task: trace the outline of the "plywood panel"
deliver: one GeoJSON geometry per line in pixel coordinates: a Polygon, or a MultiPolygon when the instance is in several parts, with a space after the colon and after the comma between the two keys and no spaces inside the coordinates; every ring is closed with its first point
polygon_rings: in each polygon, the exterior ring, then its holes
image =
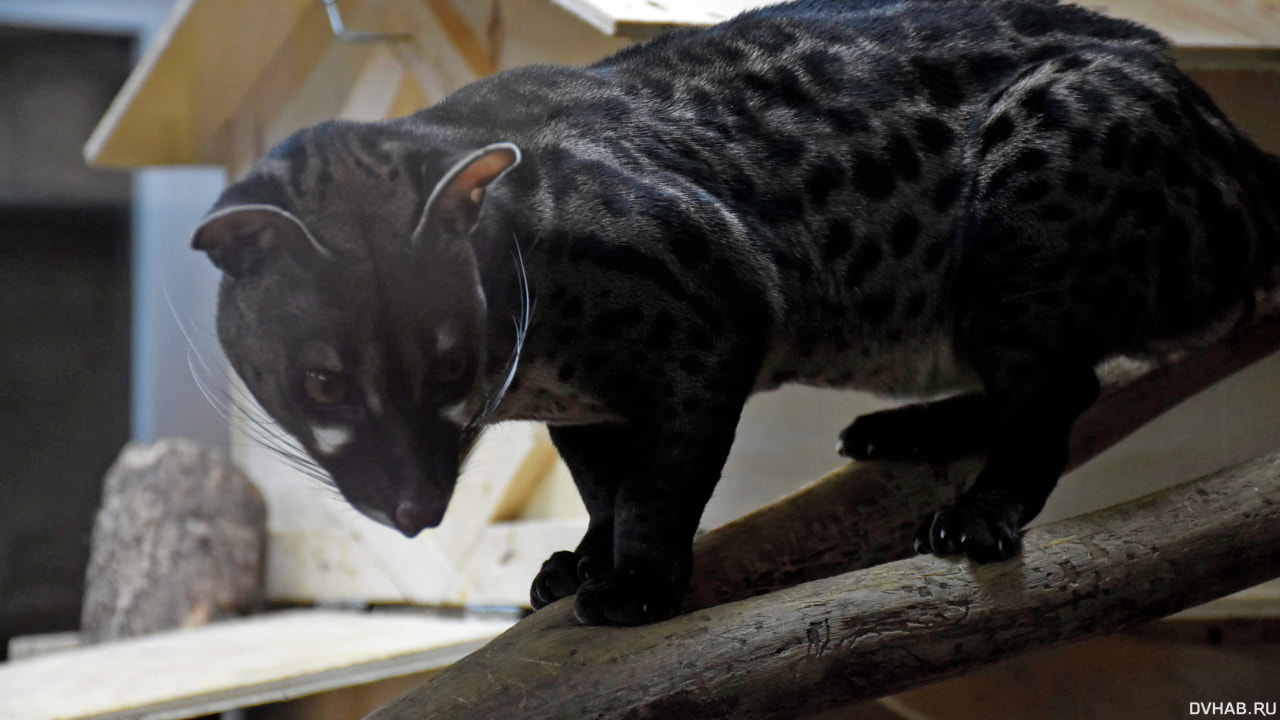
{"type": "Polygon", "coordinates": [[[556,4],[577,15],[607,35],[619,35],[635,37],[647,37],[667,27],[687,25],[710,25],[726,20],[748,9],[774,4],[768,1],[748,0],[553,0],[556,4]]]}
{"type": "Polygon", "coordinates": [[[298,19],[314,0],[277,0],[267,3],[256,0],[178,0],[171,15],[91,137],[85,151],[89,163],[111,166],[128,166],[209,162],[202,152],[204,141],[240,106],[240,95],[252,84],[286,40],[298,19]]]}
{"type": "MultiPolygon", "coordinates": [[[[1177,45],[1189,47],[1236,48],[1280,48],[1280,3],[1276,0],[1247,0],[1231,2],[1206,2],[1202,0],[1103,0],[1086,4],[1114,15],[1140,21],[1164,33],[1177,45]]],[[[708,25],[723,21],[743,11],[773,3],[754,0],[553,0],[558,4],[607,35],[646,38],[668,27],[688,25],[708,25]]]]}
{"type": "Polygon", "coordinates": [[[203,628],[166,633],[88,647],[0,665],[0,720],[74,720],[84,718],[125,718],[151,720],[191,717],[429,670],[450,664],[511,626],[511,620],[455,620],[404,613],[368,614],[310,610],[276,613],[214,624],[203,628]]]}

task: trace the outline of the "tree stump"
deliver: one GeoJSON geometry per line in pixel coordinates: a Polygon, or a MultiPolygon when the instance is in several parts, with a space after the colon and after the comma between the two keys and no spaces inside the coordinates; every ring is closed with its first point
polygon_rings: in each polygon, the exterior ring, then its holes
{"type": "Polygon", "coordinates": [[[106,475],[103,502],[95,521],[82,613],[81,634],[86,643],[124,638],[174,628],[200,626],[220,618],[250,613],[261,604],[267,507],[254,484],[220,454],[184,439],[164,439],[152,444],[128,444],[106,475]]]}

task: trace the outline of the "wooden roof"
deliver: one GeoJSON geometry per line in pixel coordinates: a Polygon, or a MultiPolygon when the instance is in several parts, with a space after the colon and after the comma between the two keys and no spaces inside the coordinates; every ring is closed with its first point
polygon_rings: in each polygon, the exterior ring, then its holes
{"type": "MultiPolygon", "coordinates": [[[[88,141],[84,153],[91,164],[111,166],[214,163],[235,166],[240,158],[254,156],[298,122],[352,108],[354,98],[391,115],[434,101],[450,89],[497,69],[502,37],[500,12],[544,15],[546,24],[574,24],[573,15],[598,37],[645,38],[671,26],[712,24],[764,3],[757,0],[534,0],[499,5],[491,0],[340,0],[347,26],[366,31],[389,30],[412,33],[412,43],[352,44],[335,40],[319,0],[178,0],[171,16],[88,141]]],[[[1275,64],[1280,52],[1280,0],[1086,0],[1086,4],[1151,25],[1199,60],[1250,50],[1249,63],[1275,64]]],[[[545,47],[522,47],[523,56],[546,61],[580,61],[583,47],[609,49],[578,36],[569,44],[562,33],[546,32],[545,47]]]]}

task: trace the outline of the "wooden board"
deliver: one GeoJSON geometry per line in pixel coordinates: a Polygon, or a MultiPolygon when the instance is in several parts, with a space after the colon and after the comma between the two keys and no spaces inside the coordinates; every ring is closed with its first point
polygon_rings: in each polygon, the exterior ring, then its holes
{"type": "MultiPolygon", "coordinates": [[[[1081,4],[1121,17],[1137,20],[1162,32],[1178,46],[1210,48],[1280,48],[1280,0],[1241,0],[1230,2],[1198,0],[1103,0],[1081,4]]],[[[742,11],[774,3],[755,0],[552,0],[607,35],[644,39],[671,27],[687,25],[710,25],[730,18],[742,11]]]]}
{"type": "Polygon", "coordinates": [[[1186,621],[1252,619],[1280,619],[1280,578],[1202,605],[1191,608],[1172,616],[1171,620],[1186,621]]]}
{"type": "Polygon", "coordinates": [[[623,36],[640,39],[649,37],[667,28],[679,26],[704,26],[724,21],[748,9],[774,4],[773,2],[754,0],[553,0],[553,2],[571,12],[609,36],[623,36]]]}
{"type": "Polygon", "coordinates": [[[1113,15],[1134,20],[1150,26],[1167,36],[1176,46],[1188,48],[1257,49],[1280,49],[1280,0],[1104,0],[1083,4],[1101,9],[1113,15]]]}
{"type": "MultiPolygon", "coordinates": [[[[227,147],[228,124],[240,111],[260,77],[293,65],[291,55],[312,58],[326,42],[297,42],[296,27],[319,27],[323,21],[317,0],[287,0],[261,4],[252,0],[179,0],[169,19],[86,144],[85,155],[90,164],[118,166],[220,162],[235,165],[237,143],[227,147]]],[[[407,61],[420,79],[427,67],[433,68],[423,92],[431,100],[460,83],[506,66],[498,40],[506,29],[520,34],[519,25],[503,21],[499,6],[478,0],[364,0],[342,4],[347,21],[363,30],[404,29],[413,34],[413,41],[391,49],[425,62],[407,61]],[[474,26],[481,6],[489,11],[487,30],[474,26]]],[[[1178,48],[1238,52],[1280,49],[1280,0],[1242,0],[1235,2],[1205,2],[1201,0],[1106,0],[1088,5],[1143,22],[1166,34],[1178,48]]],[[[573,15],[605,35],[644,40],[670,27],[710,25],[749,9],[769,4],[760,0],[551,0],[566,13],[560,14],[544,1],[507,4],[506,15],[538,14],[538,26],[563,25],[573,15]]],[[[544,39],[533,60],[580,62],[575,48],[544,39]]],[[[269,103],[291,98],[279,93],[268,95],[269,103]]],[[[309,62],[296,63],[305,72],[309,62]]]]}
{"type": "Polygon", "coordinates": [[[84,152],[89,163],[110,166],[209,162],[201,153],[205,140],[239,105],[239,97],[287,39],[298,18],[315,0],[277,0],[266,4],[257,0],[180,0],[90,138],[84,152]]]}
{"type": "Polygon", "coordinates": [[[307,695],[447,666],[511,626],[511,619],[451,619],[401,612],[376,613],[300,610],[263,615],[202,627],[65,651],[0,665],[0,720],[65,720],[122,718],[158,720],[185,718],[307,695]]]}

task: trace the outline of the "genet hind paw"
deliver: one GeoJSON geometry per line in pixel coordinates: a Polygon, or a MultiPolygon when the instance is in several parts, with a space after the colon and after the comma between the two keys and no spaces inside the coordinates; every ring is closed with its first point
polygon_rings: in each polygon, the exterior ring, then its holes
{"type": "Polygon", "coordinates": [[[904,423],[902,416],[889,411],[860,416],[840,434],[837,450],[840,455],[861,461],[874,460],[909,460],[922,458],[922,451],[912,439],[920,436],[904,423]]]}
{"type": "Polygon", "coordinates": [[[838,451],[841,455],[859,460],[918,460],[936,463],[948,462],[982,451],[987,444],[988,412],[985,398],[978,394],[967,394],[930,402],[913,404],[860,416],[841,433],[838,451]]]}
{"type": "Polygon", "coordinates": [[[937,511],[926,517],[917,530],[915,541],[916,552],[943,555],[963,554],[976,562],[984,563],[1005,560],[1017,554],[1020,549],[1021,510],[1017,503],[991,499],[973,500],[962,496],[957,504],[937,511]]]}

